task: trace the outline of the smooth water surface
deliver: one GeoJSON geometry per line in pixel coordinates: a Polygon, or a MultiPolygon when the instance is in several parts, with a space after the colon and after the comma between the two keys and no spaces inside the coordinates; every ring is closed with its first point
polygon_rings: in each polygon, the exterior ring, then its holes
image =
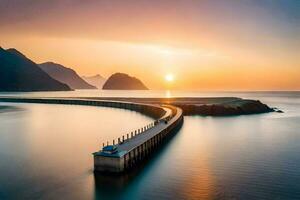
{"type": "Polygon", "coordinates": [[[12,105],[18,108],[16,111],[12,110],[0,114],[0,199],[93,199],[94,193],[93,158],[92,153],[99,150],[102,146],[102,142],[109,141],[152,122],[153,120],[136,112],[119,109],[100,107],[69,105],[26,104],[0,103],[0,105],[12,105]]]}
{"type": "MultiPolygon", "coordinates": [[[[92,157],[90,153],[99,148],[101,141],[117,137],[124,133],[124,129],[130,130],[148,123],[150,119],[134,112],[115,109],[78,106],[67,106],[32,104],[18,104],[24,110],[13,112],[0,113],[0,199],[16,199],[21,196],[25,199],[154,199],[300,199],[300,93],[295,92],[257,93],[223,93],[207,94],[191,92],[179,94],[189,96],[237,96],[258,99],[271,106],[280,108],[285,113],[275,113],[230,117],[211,117],[193,116],[185,117],[184,125],[174,138],[157,153],[144,167],[129,175],[120,177],[94,176],[92,169],[92,157]]],[[[136,96],[152,96],[149,94],[137,93],[136,96]]],[[[113,96],[123,96],[115,92],[113,96]]],[[[156,95],[165,95],[158,91],[156,95]]],[[[82,94],[78,96],[87,96],[82,94]]]]}

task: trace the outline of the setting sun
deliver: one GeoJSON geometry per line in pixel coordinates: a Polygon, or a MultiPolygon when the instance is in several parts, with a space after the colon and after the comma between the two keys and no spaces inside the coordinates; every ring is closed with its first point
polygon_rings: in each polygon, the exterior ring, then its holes
{"type": "Polygon", "coordinates": [[[168,82],[172,82],[174,79],[174,75],[172,74],[168,74],[165,76],[165,80],[168,82]]]}

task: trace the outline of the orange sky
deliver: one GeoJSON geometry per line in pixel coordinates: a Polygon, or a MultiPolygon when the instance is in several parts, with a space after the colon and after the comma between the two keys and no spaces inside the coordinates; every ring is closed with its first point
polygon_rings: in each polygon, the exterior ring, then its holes
{"type": "Polygon", "coordinates": [[[12,1],[4,0],[0,8],[0,45],[5,48],[15,47],[37,63],[48,61],[53,61],[75,69],[80,75],[89,75],[100,74],[106,77],[115,72],[124,72],[140,78],[148,86],[153,89],[188,89],[211,90],[300,90],[300,58],[299,3],[290,0],[277,2],[271,1],[236,1],[230,0],[225,4],[218,0],[184,1],[172,1],[168,0],[156,2],[130,0],[126,1],[100,1],[90,0],[86,1],[54,0],[50,3],[44,2],[34,3],[30,0],[21,1],[17,0],[12,1]],[[169,73],[174,74],[175,80],[171,83],[166,83],[164,76],[169,73]]]}

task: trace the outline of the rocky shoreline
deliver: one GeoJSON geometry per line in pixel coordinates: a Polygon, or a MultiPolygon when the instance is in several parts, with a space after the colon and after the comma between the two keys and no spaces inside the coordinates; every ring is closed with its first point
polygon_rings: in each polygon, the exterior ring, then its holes
{"type": "Polygon", "coordinates": [[[194,115],[215,116],[230,116],[239,115],[258,114],[272,112],[274,112],[274,109],[256,100],[240,100],[238,104],[239,105],[231,104],[210,104],[198,105],[194,105],[174,104],[183,109],[185,115],[194,115]]]}
{"type": "Polygon", "coordinates": [[[228,116],[241,115],[258,114],[272,112],[283,112],[278,109],[274,109],[263,103],[258,100],[245,99],[233,97],[218,97],[200,98],[185,97],[181,98],[93,98],[91,99],[106,100],[124,101],[141,103],[158,104],[168,104],[172,105],[177,106],[183,109],[184,115],[192,115],[215,116],[228,116]]]}

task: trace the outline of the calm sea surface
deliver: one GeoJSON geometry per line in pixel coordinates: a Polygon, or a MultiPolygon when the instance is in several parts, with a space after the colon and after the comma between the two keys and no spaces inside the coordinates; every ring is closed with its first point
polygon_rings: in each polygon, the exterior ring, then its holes
{"type": "Polygon", "coordinates": [[[252,93],[246,92],[232,93],[203,93],[195,91],[139,91],[92,91],[28,93],[0,93],[0,96],[57,97],[75,96],[90,97],[128,96],[133,97],[170,97],[175,96],[184,97],[231,96],[258,99],[271,106],[281,109],[285,113],[272,113],[256,115],[229,117],[213,117],[191,116],[185,117],[184,125],[172,140],[165,146],[142,168],[126,176],[112,177],[93,174],[93,167],[92,152],[97,151],[101,146],[102,142],[113,139],[151,122],[152,119],[135,112],[120,109],[67,105],[24,104],[0,103],[0,105],[10,105],[18,108],[0,111],[0,199],[126,199],[130,200],[137,199],[281,199],[300,199],[300,92],[262,92],[252,93]]]}

